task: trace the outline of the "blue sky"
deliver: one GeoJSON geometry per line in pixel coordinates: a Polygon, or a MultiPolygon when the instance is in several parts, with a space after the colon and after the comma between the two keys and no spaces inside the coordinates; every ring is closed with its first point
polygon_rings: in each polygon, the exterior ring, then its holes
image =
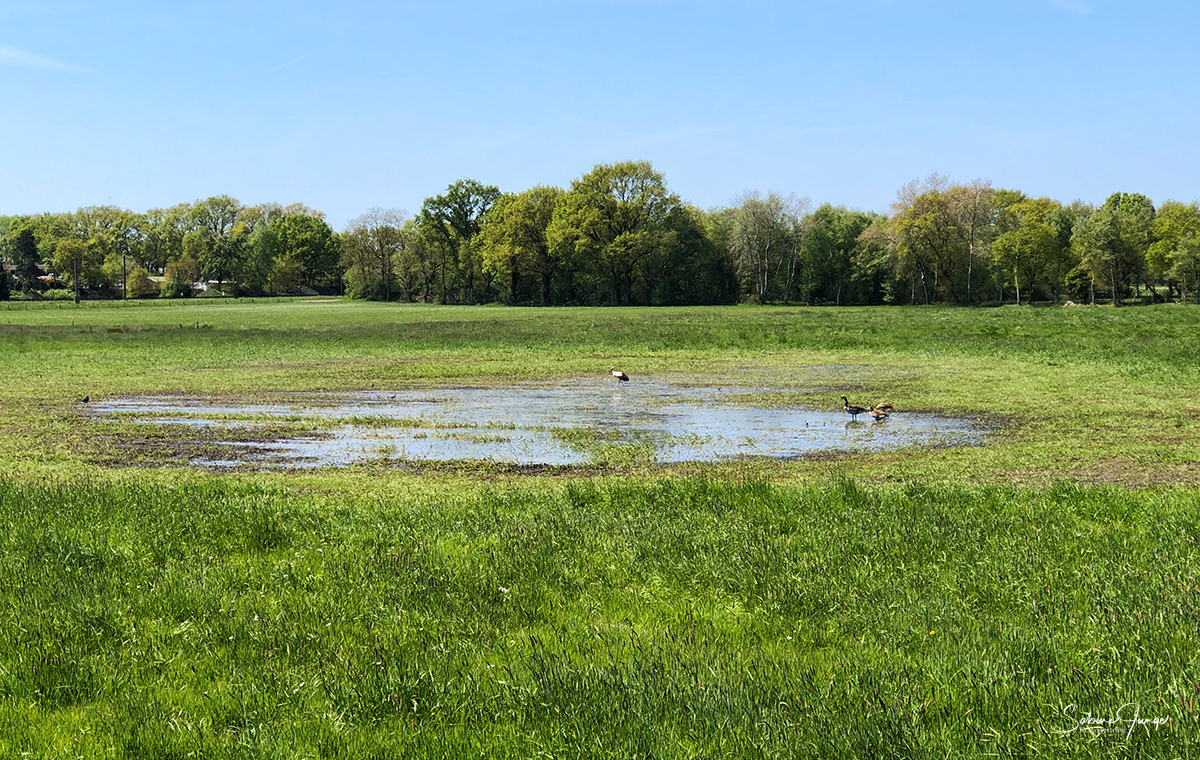
{"type": "Polygon", "coordinates": [[[599,162],[650,159],[680,196],[702,207],[725,205],[742,190],[775,190],[864,209],[885,210],[901,183],[937,171],[964,182],[979,177],[1035,195],[1099,202],[1115,191],[1144,192],[1156,201],[1200,199],[1199,3],[1098,0],[917,1],[497,0],[490,2],[88,2],[0,0],[0,214],[71,210],[84,205],[113,204],[139,211],[225,193],[249,204],[302,202],[326,212],[335,228],[374,205],[417,211],[423,198],[466,176],[515,191],[539,184],[566,185],[599,162]]]}

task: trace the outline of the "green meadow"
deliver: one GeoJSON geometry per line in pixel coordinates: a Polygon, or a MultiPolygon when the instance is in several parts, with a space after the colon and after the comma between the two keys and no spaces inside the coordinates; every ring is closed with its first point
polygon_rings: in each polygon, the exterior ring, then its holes
{"type": "Polygon", "coordinates": [[[1194,757],[1200,750],[1200,431],[1200,309],[1175,305],[1125,308],[572,308],[439,307],[314,300],[0,304],[0,626],[0,756],[61,758],[586,757],[636,758],[799,757],[1194,757]],[[614,364],[639,379],[743,386],[748,402],[837,411],[845,394],[853,402],[979,420],[989,431],[982,445],[658,466],[644,457],[605,457],[585,466],[542,468],[464,461],[408,466],[391,462],[298,471],[203,471],[187,464],[206,444],[195,431],[91,414],[92,404],[145,393],[253,401],[274,394],[500,385],[605,376],[614,364]],[[788,391],[760,393],[763,377],[788,391]]]}

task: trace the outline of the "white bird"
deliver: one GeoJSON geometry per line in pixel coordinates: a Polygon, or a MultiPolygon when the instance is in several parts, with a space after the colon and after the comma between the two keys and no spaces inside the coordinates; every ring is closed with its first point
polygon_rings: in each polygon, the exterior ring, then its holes
{"type": "Polygon", "coordinates": [[[622,371],[617,370],[615,367],[610,367],[610,371],[613,377],[617,379],[619,383],[620,382],[628,382],[630,378],[629,378],[627,374],[622,371]]]}

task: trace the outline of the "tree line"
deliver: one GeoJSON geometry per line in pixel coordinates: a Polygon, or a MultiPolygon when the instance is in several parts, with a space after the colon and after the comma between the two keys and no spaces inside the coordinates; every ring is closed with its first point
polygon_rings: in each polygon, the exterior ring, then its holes
{"type": "Polygon", "coordinates": [[[513,194],[467,178],[426,199],[415,217],[394,209],[371,209],[335,232],[320,212],[299,204],[246,206],[225,195],[139,214],[109,206],[87,207],[71,213],[0,217],[1,297],[68,293],[80,297],[189,297],[204,283],[212,295],[344,293],[356,298],[466,304],[496,302],[534,305],[652,305],[750,302],[793,304],[959,304],[1108,299],[1115,305],[1130,297],[1195,302],[1200,270],[1200,205],[1167,200],[1157,209],[1147,196],[1116,192],[1100,206],[1032,197],[979,180],[964,184],[936,175],[902,186],[888,214],[860,211],[776,193],[744,192],[727,207],[702,210],[684,202],[647,161],[598,165],[565,188],[541,186],[513,194]]]}

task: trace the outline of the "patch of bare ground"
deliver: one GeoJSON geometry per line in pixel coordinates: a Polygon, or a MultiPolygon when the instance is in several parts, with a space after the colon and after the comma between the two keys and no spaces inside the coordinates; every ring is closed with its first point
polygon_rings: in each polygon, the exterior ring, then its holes
{"type": "MultiPolygon", "coordinates": [[[[248,469],[257,469],[256,464],[267,464],[272,461],[270,453],[261,449],[261,444],[277,442],[286,436],[306,435],[317,438],[325,434],[317,430],[298,431],[295,427],[268,426],[259,428],[199,428],[187,425],[139,425],[135,432],[127,429],[103,428],[79,439],[76,452],[89,463],[110,468],[130,468],[196,466],[197,461],[236,461],[249,463],[248,469]]],[[[215,469],[229,469],[218,465],[215,469]]]]}
{"type": "Polygon", "coordinates": [[[1146,488],[1166,486],[1190,486],[1200,484],[1200,463],[1172,464],[1157,464],[1149,465],[1126,458],[1117,457],[1100,460],[1087,467],[1077,467],[1060,470],[1044,470],[1029,468],[1011,470],[1006,474],[1012,482],[1022,485],[1039,485],[1054,481],[1066,480],[1086,485],[1110,485],[1131,488],[1146,488]]]}

